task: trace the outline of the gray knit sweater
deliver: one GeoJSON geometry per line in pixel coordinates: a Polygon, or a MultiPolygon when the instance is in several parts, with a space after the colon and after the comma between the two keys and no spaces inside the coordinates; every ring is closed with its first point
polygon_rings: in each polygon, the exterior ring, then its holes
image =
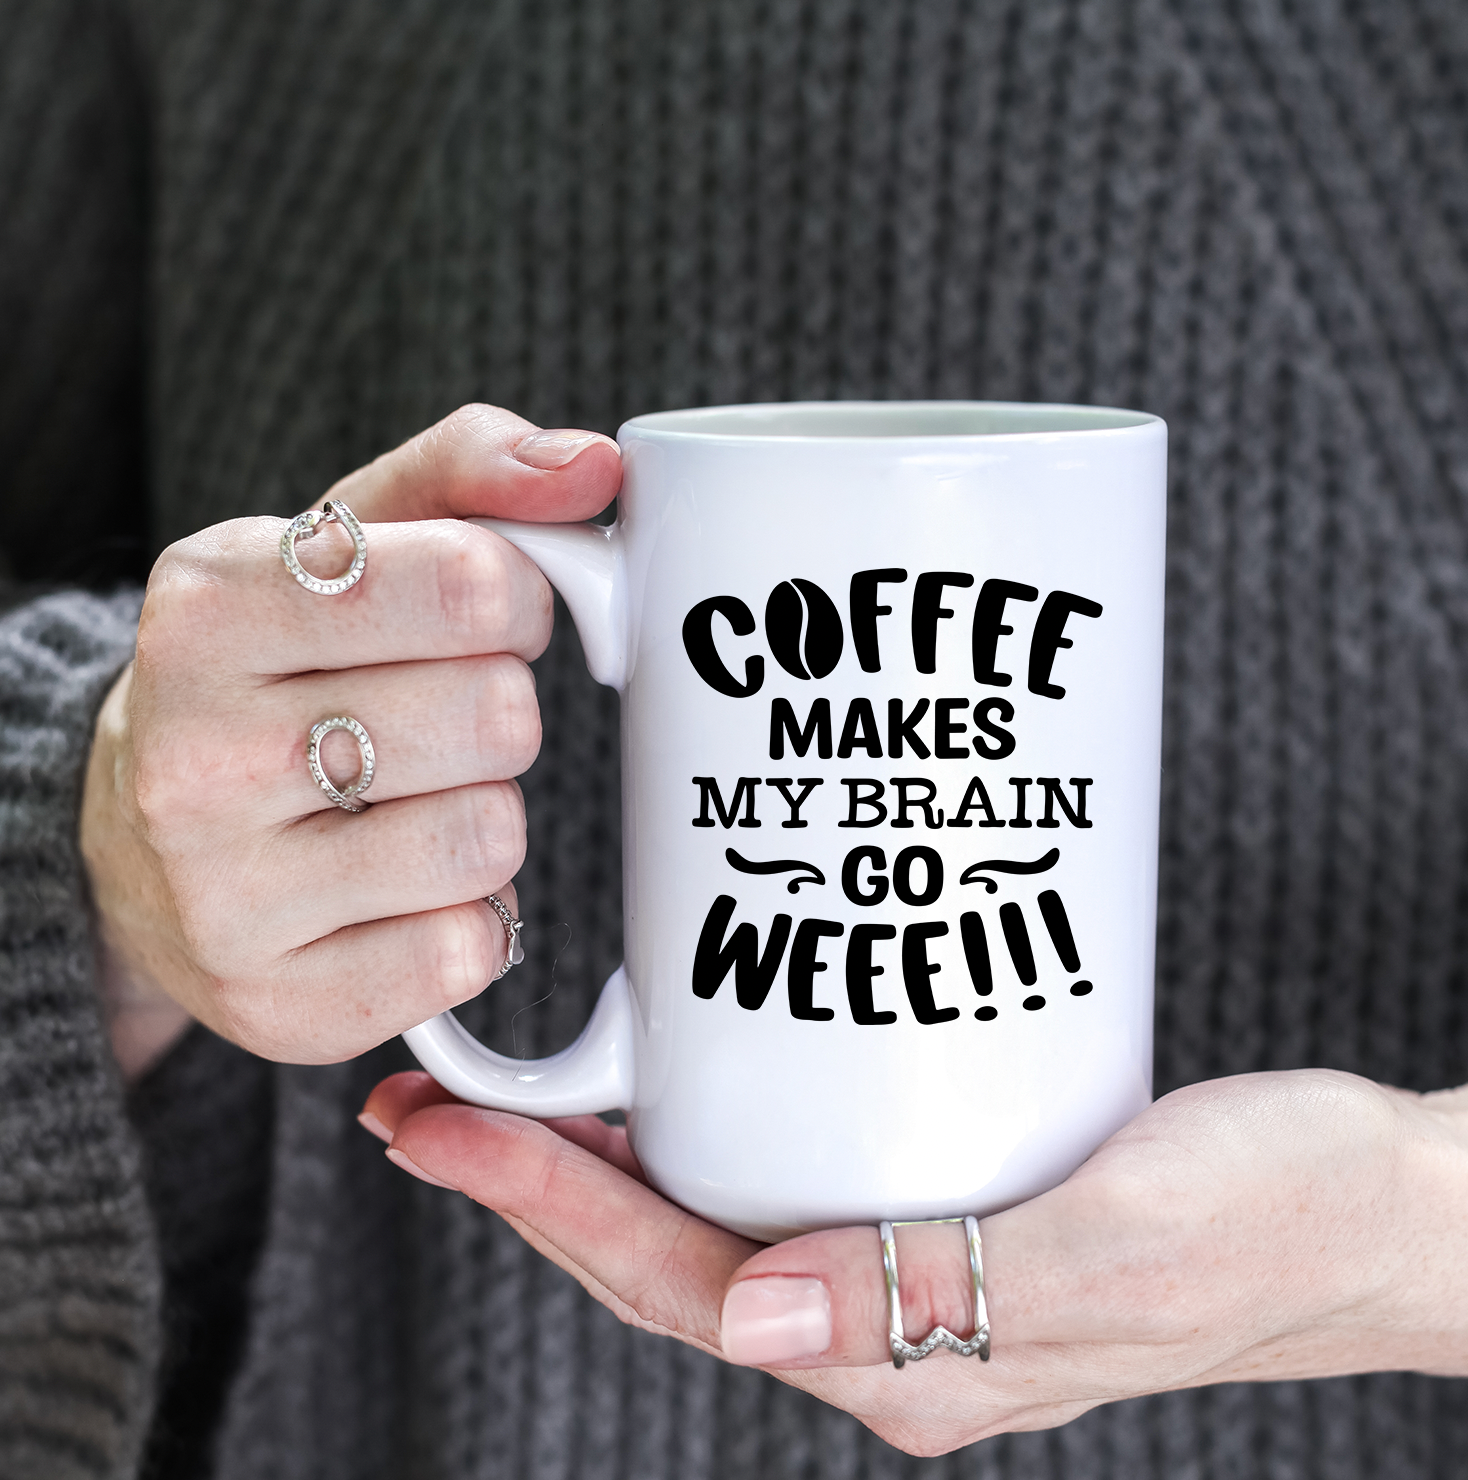
{"type": "MultiPolygon", "coordinates": [[[[1159,1087],[1247,1070],[1325,1063],[1419,1089],[1468,1080],[1468,8],[1459,0],[23,0],[0,0],[0,532],[10,589],[137,579],[161,544],[221,518],[304,508],[336,477],[470,398],[505,403],[541,423],[611,429],[639,410],[737,399],[948,396],[1098,401],[1158,411],[1172,427],[1168,659],[1157,1064],[1159,1087]]],[[[100,1027],[75,808],[92,713],[129,648],[137,597],[58,594],[17,606],[0,625],[0,1477],[18,1480],[213,1472],[221,1480],[678,1480],[925,1475],[1015,1480],[1461,1476],[1468,1447],[1468,1388],[1413,1375],[1221,1388],[1117,1404],[1053,1433],[994,1439],[941,1461],[910,1461],[812,1398],[618,1324],[484,1210],[395,1173],[352,1117],[399,1048],[330,1068],[274,1068],[197,1033],[126,1103],[100,1027]],[[202,1329],[214,1367],[184,1413],[167,1401],[202,1329]]],[[[538,669],[547,743],[526,784],[532,851],[519,883],[531,960],[471,1014],[490,1041],[539,1053],[569,1042],[619,950],[615,698],[590,684],[565,623],[538,669]]]]}

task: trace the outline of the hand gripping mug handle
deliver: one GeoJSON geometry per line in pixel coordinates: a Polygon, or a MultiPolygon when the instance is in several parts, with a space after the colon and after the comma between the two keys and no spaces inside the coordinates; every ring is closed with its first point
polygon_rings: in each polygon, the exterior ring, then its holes
{"type": "MultiPolygon", "coordinates": [[[[546,1059],[518,1060],[487,1049],[448,1011],[402,1034],[419,1063],[444,1087],[467,1102],[535,1117],[547,1118],[631,1108],[633,1078],[633,1007],[623,966],[608,978],[586,1028],[570,1047],[546,1059]]],[[[468,520],[500,535],[533,559],[564,598],[572,614],[593,678],[620,691],[626,682],[628,657],[628,607],[622,543],[617,528],[590,524],[548,525],[489,519],[468,520]]]]}

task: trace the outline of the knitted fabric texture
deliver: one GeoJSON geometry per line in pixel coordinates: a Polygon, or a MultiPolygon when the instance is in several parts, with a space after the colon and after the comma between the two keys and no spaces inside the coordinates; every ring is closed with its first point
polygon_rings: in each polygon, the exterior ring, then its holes
{"type": "Polygon", "coordinates": [[[138,604],[132,596],[105,601],[75,593],[40,600],[0,620],[0,1082],[0,1472],[9,1477],[126,1475],[149,1421],[158,1336],[159,1270],[135,1146],[125,1121],[120,1081],[98,1014],[94,956],[76,828],[78,796],[94,715],[104,693],[132,651],[138,604]]]}
{"type": "MultiPolygon", "coordinates": [[[[35,241],[82,202],[114,201],[76,251],[18,257],[50,296],[26,300],[31,278],[0,287],[19,334],[0,406],[0,466],[28,468],[19,518],[58,508],[53,488],[113,511],[146,476],[150,548],[232,515],[297,513],[343,473],[471,398],[507,405],[544,425],[606,429],[641,410],[748,399],[941,396],[1100,402],[1157,411],[1172,429],[1158,1025],[1158,1091],[1207,1076],[1320,1063],[1419,1089],[1468,1080],[1468,712],[1468,10],[1455,0],[694,0],[274,0],[81,6],[4,1],[11,28],[55,39],[53,100],[0,145],[35,241]],[[105,355],[68,383],[119,451],[115,469],[85,459],[55,429],[79,410],[59,388],[21,415],[26,347],[53,356],[99,300],[117,313],[105,355]],[[108,107],[120,120],[105,150],[61,152],[45,179],[21,167],[36,139],[108,107]],[[148,462],[127,406],[148,342],[148,462]],[[125,227],[146,219],[147,299],[125,227]]],[[[394,1173],[351,1118],[378,1075],[407,1061],[391,1046],[346,1066],[275,1069],[270,1197],[243,1358],[218,1431],[219,1479],[856,1477],[926,1475],[1015,1480],[1456,1476],[1468,1447],[1464,1384],[1409,1375],[1211,1388],[1112,1405],[1051,1433],[1000,1437],[938,1462],[914,1461],[777,1381],[620,1326],[485,1210],[394,1173]]],[[[83,994],[85,926],[73,879],[33,960],[65,989],[29,992],[13,1032],[88,1046],[87,1073],[4,1100],[5,1135],[56,1146],[46,1177],[3,1201],[3,1238],[56,1200],[99,1221],[72,1257],[95,1316],[130,1334],[97,1350],[106,1376],[81,1384],[37,1345],[5,1349],[17,1371],[7,1475],[122,1474],[136,1461],[156,1350],[144,1319],[158,1298],[136,1166],[83,994]],[[49,1470],[25,1446],[36,1427],[96,1436],[49,1470]]],[[[546,745],[525,783],[531,842],[519,888],[529,960],[466,1015],[496,1048],[540,1054],[570,1042],[620,950],[616,698],[590,684],[565,621],[537,669],[546,745]]],[[[5,887],[72,856],[65,802],[17,816],[5,887]]],[[[67,1327],[69,1287],[41,1254],[26,1255],[0,1293],[39,1332],[67,1327]]],[[[26,705],[46,705],[50,676],[31,668],[26,705]]]]}

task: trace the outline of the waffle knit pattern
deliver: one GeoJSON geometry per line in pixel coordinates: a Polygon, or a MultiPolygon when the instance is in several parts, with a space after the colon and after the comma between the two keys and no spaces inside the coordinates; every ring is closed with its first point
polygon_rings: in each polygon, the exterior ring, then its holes
{"type": "MultiPolygon", "coordinates": [[[[1158,1031],[1158,1090],[1207,1076],[1318,1063],[1421,1089],[1468,1080],[1468,414],[1468,11],[1456,0],[341,0],[1,0],[0,189],[6,190],[0,426],[7,555],[16,578],[48,577],[34,533],[66,506],[148,549],[234,514],[297,512],[344,472],[471,398],[506,404],[543,424],[614,428],[627,414],[699,402],[869,396],[1077,400],[1148,408],[1171,424],[1170,545],[1158,1031]],[[146,342],[150,417],[136,419],[146,342]]],[[[622,1327],[482,1209],[395,1174],[351,1120],[368,1086],[403,1058],[389,1047],[348,1066],[274,1069],[269,1196],[243,1354],[218,1427],[219,1480],[962,1477],[966,1480],[1457,1477],[1468,1442],[1464,1384],[1409,1375],[1208,1389],[1114,1405],[1055,1432],[999,1438],[939,1461],[913,1461],[776,1381],[622,1327]]],[[[138,1168],[87,991],[86,917],[71,835],[88,706],[126,646],[120,605],[22,609],[5,629],[0,1078],[0,1472],[20,1477],[131,1475],[139,1463],[158,1355],[159,1278],[138,1168]]],[[[570,1041],[619,953],[616,700],[590,684],[566,622],[538,668],[546,747],[525,781],[532,852],[519,882],[530,962],[476,1006],[477,1027],[499,1048],[546,1053],[570,1041]]],[[[219,1176],[250,1142],[221,1130],[219,1176]]]]}
{"type": "Polygon", "coordinates": [[[94,958],[76,830],[77,805],[92,719],[107,687],[131,654],[138,603],[128,596],[107,601],[74,593],[37,601],[0,621],[0,1083],[0,1474],[57,1478],[127,1474],[117,1459],[135,1452],[148,1425],[158,1333],[159,1267],[134,1144],[124,1117],[120,1082],[97,1011],[94,958]]]}

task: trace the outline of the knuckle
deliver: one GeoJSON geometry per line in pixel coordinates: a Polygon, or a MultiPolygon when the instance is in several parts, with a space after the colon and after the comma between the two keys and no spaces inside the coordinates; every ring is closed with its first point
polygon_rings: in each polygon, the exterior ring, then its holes
{"type": "Polygon", "coordinates": [[[471,810],[468,829],[469,851],[463,862],[467,872],[489,892],[514,876],[523,862],[526,848],[525,814],[519,788],[510,782],[495,782],[468,789],[467,803],[471,810]]]}
{"type": "Polygon", "coordinates": [[[447,1011],[481,992],[499,967],[487,908],[466,905],[440,911],[433,918],[433,927],[427,939],[421,979],[431,986],[435,1012],[447,1011]]]}
{"type": "Polygon", "coordinates": [[[148,837],[156,844],[167,838],[175,819],[188,808],[191,798],[186,765],[178,754],[178,745],[153,743],[140,747],[132,760],[131,793],[136,813],[148,837]]]}
{"type": "Polygon", "coordinates": [[[175,891],[174,908],[179,943],[187,957],[196,988],[189,1008],[211,1029],[250,1052],[276,1058],[289,1043],[289,1014],[280,1011],[277,999],[281,984],[276,979],[282,962],[266,961],[229,923],[228,913],[212,907],[211,899],[182,897],[175,891]]]}
{"type": "Polygon", "coordinates": [[[492,681],[478,688],[476,739],[481,754],[492,758],[506,777],[517,775],[529,768],[539,751],[542,737],[542,726],[534,678],[528,666],[520,659],[505,655],[492,659],[492,681]]]}
{"type": "Polygon", "coordinates": [[[223,876],[204,885],[187,883],[189,876],[203,873],[194,855],[185,860],[177,860],[166,869],[178,931],[192,961],[216,984],[215,995],[233,994],[231,999],[242,1006],[252,999],[245,995],[259,975],[260,960],[247,921],[255,917],[255,911],[233,909],[230,904],[240,896],[231,879],[223,876]]]}
{"type": "Polygon", "coordinates": [[[531,657],[539,653],[549,639],[555,602],[549,583],[530,560],[501,537],[477,527],[455,521],[445,522],[436,553],[434,576],[440,619],[446,631],[471,634],[486,652],[509,650],[531,657]]]}
{"type": "Polygon", "coordinates": [[[1300,1070],[1298,1082],[1302,1114],[1316,1123],[1330,1127],[1351,1126],[1358,1138],[1363,1130],[1388,1131],[1396,1125],[1400,1103],[1395,1095],[1372,1081],[1344,1071],[1329,1069],[1300,1070]]]}
{"type": "Polygon", "coordinates": [[[485,403],[469,402],[458,407],[414,439],[419,459],[452,497],[458,494],[482,472],[487,458],[510,448],[517,429],[526,425],[521,418],[504,408],[485,403]]]}
{"type": "Polygon", "coordinates": [[[488,403],[469,402],[462,404],[437,423],[433,430],[443,439],[457,443],[499,442],[510,424],[519,422],[520,418],[503,408],[488,403]]]}
{"type": "Polygon", "coordinates": [[[211,982],[210,1004],[215,1021],[212,1025],[221,1035],[251,1052],[262,1052],[277,1046],[277,1035],[271,1023],[262,1020],[260,994],[253,983],[237,977],[212,975],[211,982]]]}
{"type": "Polygon", "coordinates": [[[238,793],[238,755],[234,746],[211,743],[198,727],[176,717],[167,725],[143,722],[130,762],[131,803],[146,835],[157,844],[166,844],[176,828],[187,822],[222,831],[239,826],[228,818],[232,797],[238,793]]]}
{"type": "Polygon", "coordinates": [[[184,663],[192,667],[208,649],[202,639],[234,624],[236,597],[251,582],[241,579],[242,566],[252,561],[263,538],[268,547],[278,537],[279,520],[260,518],[234,520],[215,525],[167,547],[158,558],[149,576],[139,625],[138,666],[184,663]]]}
{"type": "Polygon", "coordinates": [[[497,632],[509,612],[509,601],[502,563],[493,542],[475,538],[473,526],[445,522],[437,544],[434,574],[440,617],[447,631],[490,634],[497,632]]]}
{"type": "Polygon", "coordinates": [[[215,587],[201,575],[176,545],[163,553],[150,575],[139,621],[137,659],[140,670],[148,670],[168,661],[179,649],[188,652],[187,635],[197,630],[198,622],[212,619],[211,607],[217,598],[215,587]]]}

